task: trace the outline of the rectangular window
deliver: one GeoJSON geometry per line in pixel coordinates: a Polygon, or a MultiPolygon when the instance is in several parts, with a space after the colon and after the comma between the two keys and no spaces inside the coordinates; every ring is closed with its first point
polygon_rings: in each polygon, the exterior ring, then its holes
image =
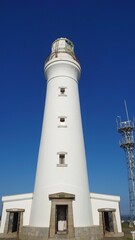
{"type": "Polygon", "coordinates": [[[65,154],[59,154],[59,164],[65,164],[65,154]]]}
{"type": "Polygon", "coordinates": [[[59,96],[67,96],[67,87],[59,87],[59,96]]]}
{"type": "Polygon", "coordinates": [[[65,88],[60,88],[60,93],[63,94],[65,93],[65,88]]]}
{"type": "Polygon", "coordinates": [[[66,154],[68,153],[64,152],[60,152],[56,154],[58,154],[58,162],[57,167],[66,167],[67,166],[66,161],[66,154]]]}
{"type": "Polygon", "coordinates": [[[61,117],[60,120],[60,122],[64,123],[65,122],[65,118],[63,117],[61,117]]]}
{"type": "Polygon", "coordinates": [[[58,127],[67,127],[67,117],[65,116],[59,116],[58,119],[58,127]]]}

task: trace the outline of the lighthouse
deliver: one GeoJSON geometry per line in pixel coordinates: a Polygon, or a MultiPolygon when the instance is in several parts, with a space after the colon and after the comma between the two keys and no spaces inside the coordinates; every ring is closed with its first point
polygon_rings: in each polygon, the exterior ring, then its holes
{"type": "Polygon", "coordinates": [[[106,236],[114,237],[123,236],[121,225],[119,204],[120,206],[120,197],[116,196],[94,193],[89,192],[87,170],[81,117],[78,86],[81,70],[80,65],[74,53],[74,46],[72,42],[65,38],[58,38],[52,45],[51,52],[45,63],[44,67],[45,77],[47,81],[47,88],[44,113],[40,145],[38,159],[36,177],[35,182],[34,193],[29,193],[6,196],[2,197],[3,208],[0,228],[0,232],[4,238],[16,237],[22,240],[89,240],[95,239],[99,240],[106,236]]]}
{"type": "Polygon", "coordinates": [[[67,234],[71,237],[74,237],[76,228],[83,229],[89,227],[93,224],[91,206],[90,201],[88,181],[85,151],[83,134],[79,98],[78,86],[81,70],[80,65],[74,53],[74,46],[72,42],[65,38],[60,38],[53,42],[50,56],[48,58],[45,63],[44,68],[45,75],[47,82],[47,88],[45,106],[42,129],[38,160],[34,192],[34,196],[32,204],[30,219],[30,226],[49,229],[49,233],[50,237],[53,237],[57,234],[67,234]]]}

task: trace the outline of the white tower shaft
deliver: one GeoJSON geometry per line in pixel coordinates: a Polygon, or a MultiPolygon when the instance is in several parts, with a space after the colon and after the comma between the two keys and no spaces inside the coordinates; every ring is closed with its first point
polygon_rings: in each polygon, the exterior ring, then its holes
{"type": "Polygon", "coordinates": [[[55,41],[52,46],[52,52],[45,64],[45,73],[47,80],[47,88],[45,109],[42,130],[37,169],[33,202],[31,212],[30,225],[37,227],[49,227],[50,221],[51,203],[48,195],[61,192],[75,195],[75,201],[73,201],[73,218],[75,227],[83,227],[92,225],[92,217],[90,201],[85,153],[81,118],[78,88],[78,82],[80,75],[80,66],[75,57],[73,49],[73,45],[69,40],[61,38],[55,41]]]}

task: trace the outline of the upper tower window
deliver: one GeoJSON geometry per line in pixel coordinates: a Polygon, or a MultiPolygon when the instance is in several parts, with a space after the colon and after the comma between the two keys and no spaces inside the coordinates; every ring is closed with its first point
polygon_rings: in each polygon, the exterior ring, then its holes
{"type": "Polygon", "coordinates": [[[65,118],[63,117],[61,117],[60,119],[60,123],[61,121],[62,123],[65,122],[65,118]]]}
{"type": "Polygon", "coordinates": [[[65,116],[61,116],[59,117],[58,118],[59,123],[58,121],[58,127],[67,127],[67,117],[65,116]]]}
{"type": "Polygon", "coordinates": [[[59,154],[59,164],[65,164],[65,154],[59,154]]]}
{"type": "Polygon", "coordinates": [[[66,160],[66,154],[68,153],[64,152],[60,152],[58,153],[57,153],[59,157],[59,164],[58,162],[57,167],[67,167],[66,160]]]}
{"type": "Polygon", "coordinates": [[[65,93],[65,88],[60,88],[60,93],[63,94],[65,93]]]}
{"type": "Polygon", "coordinates": [[[67,87],[59,87],[59,96],[67,96],[67,87]]]}

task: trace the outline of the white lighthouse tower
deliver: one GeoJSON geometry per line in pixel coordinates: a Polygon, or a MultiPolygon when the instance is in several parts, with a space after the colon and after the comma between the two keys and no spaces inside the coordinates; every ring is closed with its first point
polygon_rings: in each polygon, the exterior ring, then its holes
{"type": "Polygon", "coordinates": [[[74,237],[77,231],[82,231],[87,228],[88,228],[93,224],[89,192],[87,172],[82,126],[80,108],[78,89],[78,83],[80,76],[81,69],[74,53],[74,47],[72,42],[65,38],[58,38],[52,45],[52,51],[45,63],[44,69],[47,82],[47,88],[45,108],[40,146],[38,160],[37,170],[35,183],[34,196],[32,204],[30,220],[30,226],[37,228],[43,228],[47,229],[49,236],[53,238],[57,235],[62,234],[66,234],[70,237],[74,237]]]}
{"type": "Polygon", "coordinates": [[[81,69],[74,53],[74,47],[72,42],[65,38],[58,38],[52,45],[52,51],[44,66],[45,74],[47,81],[47,86],[46,101],[43,122],[36,177],[34,193],[5,196],[2,197],[3,207],[0,230],[2,234],[3,239],[18,236],[19,240],[91,240],[95,239],[100,240],[105,236],[123,236],[121,225],[119,207],[120,197],[101,194],[89,193],[86,161],[80,109],[78,85],[81,69]]]}

